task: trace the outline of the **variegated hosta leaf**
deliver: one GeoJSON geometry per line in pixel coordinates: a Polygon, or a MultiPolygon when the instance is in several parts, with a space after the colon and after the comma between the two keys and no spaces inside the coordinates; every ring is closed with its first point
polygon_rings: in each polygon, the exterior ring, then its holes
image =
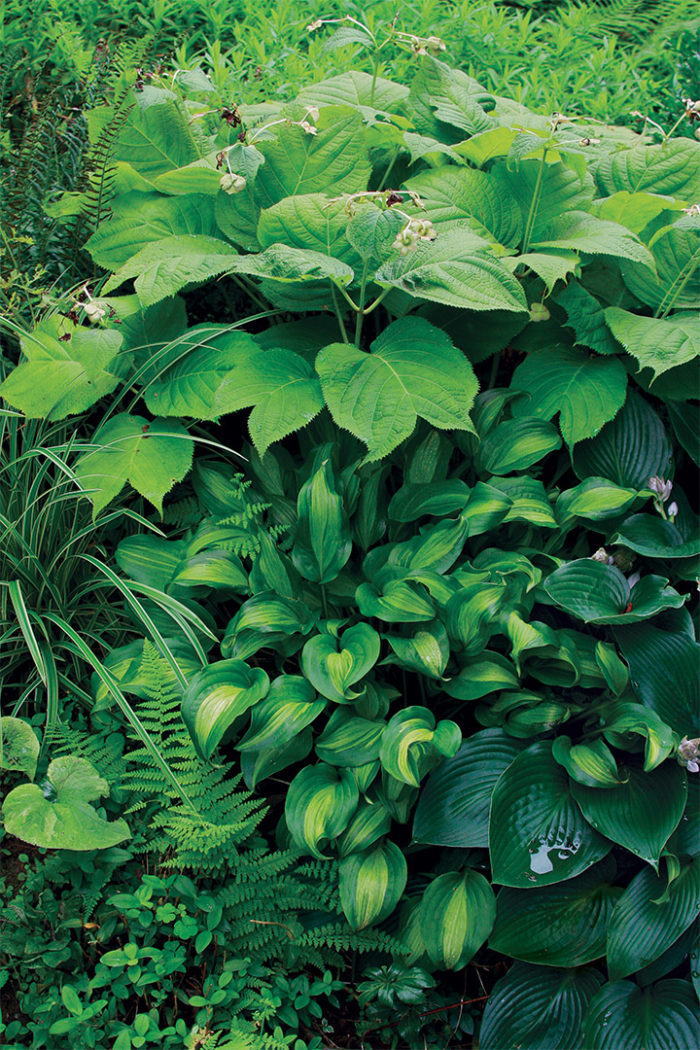
{"type": "Polygon", "coordinates": [[[453,721],[443,720],[436,725],[434,715],[426,708],[414,706],[398,712],[393,716],[383,733],[379,758],[383,767],[394,779],[418,788],[422,777],[442,757],[450,757],[455,754],[461,743],[461,731],[453,721]]]}
{"type": "Polygon", "coordinates": [[[361,623],[347,629],[339,638],[329,634],[319,634],[306,643],[301,653],[301,666],[304,674],[320,694],[337,703],[350,703],[360,695],[361,689],[352,688],[365,677],[378,660],[380,651],[380,638],[376,631],[366,623],[361,623]]]}
{"type": "Polygon", "coordinates": [[[459,970],[474,956],[491,932],[496,917],[496,900],[489,882],[480,874],[471,870],[463,872],[451,872],[440,875],[429,886],[422,899],[420,907],[420,923],[421,933],[431,960],[438,968],[459,970]]]}
{"type": "Polygon", "coordinates": [[[268,675],[260,668],[251,668],[241,660],[231,659],[220,661],[205,668],[192,678],[183,698],[182,715],[197,750],[203,759],[209,759],[224,735],[241,715],[245,714],[251,706],[266,695],[270,687],[268,675]]]}
{"type": "Polygon", "coordinates": [[[403,854],[397,845],[388,840],[372,849],[348,856],[341,862],[339,887],[341,903],[346,917],[353,929],[361,929],[383,920],[394,910],[405,888],[407,877],[407,865],[403,854]]]}
{"type": "Polygon", "coordinates": [[[287,826],[296,845],[319,858],[323,858],[322,845],[334,840],[344,831],[357,807],[359,796],[358,786],[352,771],[323,764],[303,768],[293,779],[288,789],[285,807],[287,826]]]}

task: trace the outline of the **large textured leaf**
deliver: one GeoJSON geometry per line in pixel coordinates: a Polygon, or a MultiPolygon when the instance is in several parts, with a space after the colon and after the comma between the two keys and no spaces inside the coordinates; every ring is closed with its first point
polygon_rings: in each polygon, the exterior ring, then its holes
{"type": "Polygon", "coordinates": [[[10,716],[1,716],[0,721],[0,768],[19,771],[26,773],[28,777],[33,778],[35,773],[40,749],[40,745],[36,735],[30,724],[22,719],[10,716]]]}
{"type": "Polygon", "coordinates": [[[288,789],[285,806],[286,821],[293,840],[301,848],[307,850],[317,857],[322,859],[321,845],[338,837],[347,826],[357,806],[359,795],[357,784],[352,771],[323,764],[306,766],[294,777],[288,789]]]}
{"type": "Polygon", "coordinates": [[[520,742],[508,736],[499,728],[480,731],[467,738],[454,756],[445,760],[429,777],[421,792],[414,817],[413,836],[415,841],[456,848],[488,847],[488,828],[491,797],[496,783],[501,775],[523,748],[520,742]]]}
{"type": "Polygon", "coordinates": [[[128,259],[150,243],[163,238],[181,234],[215,236],[216,232],[212,199],[201,194],[190,194],[174,197],[166,197],[160,194],[146,195],[142,193],[120,195],[114,203],[112,217],[101,224],[85,245],[95,262],[106,269],[116,270],[125,264],[128,259]]]}
{"type": "Polygon", "coordinates": [[[646,619],[667,608],[681,608],[686,598],[667,585],[668,581],[660,576],[644,576],[630,589],[627,579],[621,571],[615,567],[586,557],[566,563],[549,576],[543,585],[546,592],[558,606],[587,623],[624,625],[646,619]]]}
{"type": "Polygon", "coordinates": [[[468,414],[478,387],[470,365],[445,334],[421,318],[403,318],[390,325],[372,344],[370,354],[346,344],[333,344],[321,351],[316,361],[324,396],[335,422],[367,443],[370,459],[380,459],[411,434],[419,416],[440,429],[474,430],[468,414]]]}
{"type": "Polygon", "coordinates": [[[605,317],[615,337],[637,360],[641,368],[651,368],[655,377],[674,367],[693,360],[700,355],[700,318],[693,312],[680,312],[666,318],[659,318],[639,316],[615,307],[608,307],[605,311],[605,317]]]}
{"type": "Polygon", "coordinates": [[[420,243],[405,255],[386,262],[376,273],[376,282],[382,286],[397,288],[412,296],[452,306],[476,310],[503,310],[521,312],[528,308],[521,285],[497,257],[489,253],[486,242],[470,229],[464,226],[440,233],[435,241],[420,243]]]}
{"type": "Polygon", "coordinates": [[[486,173],[463,167],[445,166],[423,172],[407,182],[408,188],[419,194],[426,209],[427,216],[438,230],[459,223],[464,223],[489,240],[506,245],[519,244],[522,232],[522,219],[520,210],[512,198],[504,198],[497,190],[486,173]]]}
{"type": "Polygon", "coordinates": [[[615,873],[615,865],[604,861],[573,879],[556,885],[527,890],[504,888],[498,893],[496,922],[489,941],[491,949],[523,961],[548,966],[578,967],[605,955],[607,926],[613,909],[623,890],[611,884],[615,873]]]}
{"type": "Polygon", "coordinates": [[[352,106],[365,115],[371,114],[373,118],[377,112],[396,112],[400,108],[400,104],[408,95],[408,90],[405,86],[381,77],[373,78],[370,74],[356,70],[349,71],[321,81],[302,89],[297,97],[298,101],[321,108],[328,105],[352,106]]]}
{"type": "Polygon", "coordinates": [[[700,647],[693,638],[679,632],[669,633],[647,624],[617,630],[616,637],[623,655],[629,665],[631,684],[644,705],[654,711],[679,735],[693,738],[700,735],[700,682],[696,671],[700,663],[700,647]]]}
{"type": "Polygon", "coordinates": [[[12,789],[5,798],[3,805],[4,828],[7,833],[41,848],[75,850],[79,851],[109,848],[131,837],[129,827],[123,819],[109,822],[99,815],[92,803],[102,796],[109,795],[109,785],[85,759],[71,755],[54,759],[49,765],[45,780],[40,784],[22,784],[12,789]]]}
{"type": "Polygon", "coordinates": [[[571,211],[552,220],[544,227],[539,227],[537,235],[531,242],[534,251],[572,251],[615,256],[631,260],[643,267],[653,267],[654,261],[650,252],[629,230],[617,223],[604,220],[586,212],[571,211]]]}
{"type": "Polygon", "coordinates": [[[657,272],[636,264],[627,264],[621,269],[626,284],[641,301],[663,315],[671,309],[694,309],[700,301],[700,224],[695,216],[684,216],[675,224],[659,231],[651,243],[657,272]]]}
{"type": "Polygon", "coordinates": [[[536,159],[525,159],[512,169],[506,162],[499,162],[492,168],[491,177],[495,189],[502,195],[516,199],[522,213],[523,227],[522,251],[527,251],[531,245],[546,239],[551,224],[570,212],[584,210],[593,200],[593,186],[589,178],[582,181],[578,174],[561,163],[543,165],[543,161],[536,159]]]}
{"type": "Polygon", "coordinates": [[[429,886],[421,900],[419,917],[421,933],[429,956],[434,965],[440,968],[457,970],[462,968],[473,956],[490,934],[495,917],[496,905],[493,890],[483,875],[471,870],[461,872],[449,872],[438,876],[429,886]]]}
{"type": "Polygon", "coordinates": [[[356,930],[365,928],[386,918],[398,904],[406,884],[407,876],[407,866],[403,853],[392,841],[385,842],[365,852],[349,855],[341,861],[339,875],[339,894],[344,913],[351,927],[356,930]]]}
{"type": "Polygon", "coordinates": [[[613,544],[624,546],[647,557],[669,559],[684,558],[696,556],[700,553],[700,538],[696,535],[686,540],[674,524],[653,514],[635,514],[624,521],[619,530],[611,540],[613,544]]]}
{"type": "Polygon", "coordinates": [[[237,719],[267,694],[270,687],[268,675],[260,668],[251,668],[241,660],[227,659],[210,665],[193,676],[184,695],[182,705],[182,716],[198,752],[203,759],[209,759],[224,735],[237,719]]]}
{"type": "Polygon", "coordinates": [[[102,397],[114,391],[129,362],[129,357],[120,353],[122,335],[116,331],[93,328],[75,327],[71,321],[57,314],[45,318],[29,333],[22,336],[20,340],[23,358],[0,386],[0,394],[11,405],[31,418],[46,418],[53,421],[84,411],[102,397]]]}
{"type": "Polygon", "coordinates": [[[573,796],[590,824],[609,839],[623,846],[657,868],[663,847],[681,820],[687,797],[686,774],[680,766],[671,760],[646,773],[636,767],[621,767],[620,775],[624,782],[612,787],[590,787],[574,782],[571,787],[573,796]]]}
{"type": "Polygon", "coordinates": [[[571,1050],[575,1047],[588,1046],[581,1040],[581,1026],[590,1002],[604,980],[598,970],[592,969],[569,969],[545,968],[518,962],[495,985],[485,1008],[479,1038],[480,1050],[571,1050]]]}
{"type": "Polygon", "coordinates": [[[529,354],[513,375],[512,386],[527,393],[531,396],[514,405],[515,416],[528,415],[550,420],[557,413],[562,436],[569,446],[598,434],[602,426],[613,418],[624,403],[627,386],[627,373],[618,358],[591,357],[585,352],[573,348],[560,347],[537,350],[529,354]]]}
{"type": "Polygon", "coordinates": [[[690,925],[700,913],[700,861],[695,860],[688,864],[667,888],[667,879],[657,875],[649,868],[644,869],[632,880],[615,908],[609,924],[607,948],[608,968],[611,980],[617,980],[639,970],[660,956],[690,925]]]}
{"type": "Polygon", "coordinates": [[[542,742],[532,745],[512,762],[496,784],[491,805],[489,835],[493,881],[502,885],[524,888],[560,882],[579,874],[610,851],[610,844],[587,823],[572,796],[568,775],[552,757],[551,744],[542,742]]]}
{"type": "Polygon", "coordinates": [[[143,306],[151,305],[178,292],[187,285],[201,283],[232,268],[237,258],[237,254],[231,245],[219,239],[202,235],[182,234],[163,238],[148,244],[127,260],[105,285],[105,291],[116,289],[128,279],[135,278],[134,287],[143,306]]]}
{"type": "Polygon", "coordinates": [[[597,476],[606,478],[621,486],[639,489],[645,488],[652,476],[668,477],[672,459],[672,447],[665,429],[658,415],[640,395],[630,390],[623,406],[612,421],[606,425],[594,440],[585,442],[577,447],[574,457],[574,467],[579,477],[597,476]]]}
{"type": "Polygon", "coordinates": [[[493,127],[495,122],[488,112],[494,105],[495,100],[480,84],[460,70],[453,69],[444,63],[426,55],[422,60],[417,74],[412,81],[409,99],[409,104],[413,112],[417,130],[449,143],[459,142],[470,136],[493,127]]]}
{"type": "Polygon", "coordinates": [[[582,1045],[593,1050],[614,1050],[643,1048],[643,1050],[697,1050],[697,1037],[700,1026],[700,1011],[690,982],[672,978],[642,989],[630,981],[621,981],[605,985],[592,1002],[586,1017],[582,1037],[582,1045]]]}
{"type": "Polygon", "coordinates": [[[76,477],[92,500],[94,517],[119,493],[127,481],[162,513],[162,500],[176,482],[181,481],[189,471],[193,456],[192,439],[180,423],[162,419],[148,420],[139,416],[119,413],[98,430],[93,439],[96,450],[85,453],[79,460],[75,469],[76,477]]]}
{"type": "MultiPolygon", "coordinates": [[[[284,243],[299,249],[311,249],[338,259],[354,268],[359,265],[359,259],[346,235],[349,219],[343,201],[330,202],[327,195],[318,193],[286,197],[261,213],[257,234],[261,246],[265,249],[275,243],[284,243]]],[[[372,206],[372,210],[381,215],[378,209],[372,206]]]]}
{"type": "Polygon", "coordinates": [[[330,461],[326,459],[300,490],[297,502],[298,519],[294,545],[291,554],[295,568],[304,578],[313,582],[323,584],[335,579],[350,557],[352,546],[348,519],[330,461]]]}
{"type": "Polygon", "coordinates": [[[557,297],[557,303],[565,309],[568,318],[567,327],[571,327],[574,331],[577,345],[587,346],[601,354],[611,354],[619,352],[619,346],[608,328],[605,320],[604,309],[600,302],[577,281],[572,280],[557,297]]]}
{"type": "Polygon", "coordinates": [[[127,119],[120,131],[113,159],[126,163],[146,179],[152,179],[162,173],[188,164],[199,159],[199,153],[183,110],[170,92],[147,85],[138,96],[134,96],[137,104],[129,108],[127,119]]]}
{"type": "Polygon", "coordinates": [[[700,145],[692,140],[680,140],[676,138],[661,145],[649,146],[637,146],[601,157],[596,169],[596,181],[602,192],[607,195],[624,190],[634,193],[643,190],[678,198],[690,203],[700,198],[700,145]]]}

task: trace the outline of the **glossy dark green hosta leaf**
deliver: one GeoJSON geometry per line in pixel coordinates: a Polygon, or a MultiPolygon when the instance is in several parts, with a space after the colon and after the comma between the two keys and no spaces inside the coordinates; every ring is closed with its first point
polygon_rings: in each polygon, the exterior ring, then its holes
{"type": "Polygon", "coordinates": [[[659,416],[641,395],[630,389],[623,406],[612,421],[604,426],[594,440],[586,441],[577,446],[573,459],[574,467],[578,476],[582,478],[593,476],[604,477],[618,485],[634,489],[644,489],[652,476],[667,478],[670,474],[673,455],[670,439],[659,416]]]}
{"type": "Polygon", "coordinates": [[[513,760],[497,782],[493,795],[490,814],[489,840],[494,883],[519,888],[547,885],[569,879],[585,870],[608,853],[612,845],[588,824],[572,796],[569,778],[564,769],[552,758],[551,743],[540,742],[532,745],[513,760]]]}
{"type": "Polygon", "coordinates": [[[646,557],[668,559],[687,558],[700,554],[700,539],[696,536],[686,540],[676,526],[672,523],[652,514],[635,514],[623,522],[618,532],[612,537],[611,544],[624,546],[646,557]]]}
{"type": "Polygon", "coordinates": [[[616,631],[616,638],[624,657],[629,665],[632,686],[644,705],[654,711],[680,736],[697,737],[700,733],[700,685],[697,672],[700,661],[700,647],[693,638],[685,634],[663,631],[650,624],[641,624],[616,631]]]}
{"type": "Polygon", "coordinates": [[[602,982],[602,976],[597,969],[571,969],[545,968],[518,962],[495,985],[485,1008],[480,1033],[479,1050],[567,1050],[590,1045],[582,1041],[581,1027],[590,1003],[602,982]]]}
{"type": "Polygon", "coordinates": [[[668,585],[668,580],[658,576],[644,576],[631,589],[624,574],[615,567],[589,558],[580,559],[564,564],[547,578],[543,585],[545,590],[554,603],[585,623],[620,625],[634,623],[647,619],[668,608],[679,608],[684,604],[685,598],[668,585]]]}
{"type": "Polygon", "coordinates": [[[690,982],[672,978],[642,989],[630,981],[619,981],[602,988],[591,1004],[585,1020],[581,1044],[592,1050],[618,1050],[622,1048],[650,1050],[697,1050],[697,1038],[700,1027],[700,1010],[690,982]]]}
{"type": "Polygon", "coordinates": [[[451,872],[440,875],[429,885],[422,898],[420,908],[420,929],[429,956],[434,965],[440,968],[458,970],[468,962],[487,938],[492,928],[496,911],[494,892],[485,877],[472,870],[461,872],[451,872]]]}

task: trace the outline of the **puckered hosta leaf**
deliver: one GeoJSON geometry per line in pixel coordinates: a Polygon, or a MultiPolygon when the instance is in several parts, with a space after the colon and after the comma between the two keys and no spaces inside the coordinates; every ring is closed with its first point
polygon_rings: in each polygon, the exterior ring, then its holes
{"type": "Polygon", "coordinates": [[[527,310],[527,303],[521,285],[500,260],[487,251],[487,242],[465,226],[441,233],[435,241],[420,242],[414,250],[387,262],[377,271],[376,280],[380,286],[397,288],[415,297],[471,310],[507,310],[519,312],[527,310]]]}
{"type": "Polygon", "coordinates": [[[631,981],[618,981],[605,985],[593,1000],[586,1017],[580,1045],[595,1050],[618,1050],[622,1047],[643,1047],[649,1050],[696,1050],[698,1031],[700,1027],[700,1011],[691,985],[687,980],[669,979],[644,988],[631,981]]]}
{"type": "Polygon", "coordinates": [[[599,864],[578,876],[557,885],[525,890],[505,887],[498,893],[496,922],[488,946],[493,950],[523,961],[548,966],[578,967],[605,955],[607,926],[613,909],[623,890],[610,884],[615,876],[615,866],[607,857],[599,864]]]}
{"type": "Polygon", "coordinates": [[[606,320],[616,338],[637,360],[641,368],[651,368],[656,376],[674,367],[693,360],[700,355],[700,319],[696,312],[682,311],[666,318],[655,318],[636,315],[616,307],[608,307],[605,311],[606,320]]]}
{"type": "Polygon", "coordinates": [[[622,266],[623,279],[632,292],[644,303],[663,315],[671,309],[697,309],[700,302],[700,219],[694,216],[683,216],[677,223],[658,232],[650,244],[656,266],[656,273],[637,263],[629,263],[622,266]]]}
{"type": "Polygon", "coordinates": [[[217,396],[222,383],[240,363],[261,353],[253,337],[243,332],[218,329],[211,330],[207,325],[188,330],[182,335],[174,348],[179,356],[188,344],[193,348],[183,354],[178,362],[164,372],[162,376],[148,385],[145,391],[145,401],[150,411],[163,416],[182,416],[201,419],[214,419],[223,413],[217,405],[217,396]]]}
{"type": "MultiPolygon", "coordinates": [[[[525,159],[511,170],[506,162],[499,162],[491,170],[490,176],[497,192],[516,200],[522,213],[524,234],[524,251],[529,250],[530,246],[544,239],[550,224],[573,211],[583,210],[593,201],[593,181],[588,177],[582,181],[577,173],[560,163],[543,166],[541,161],[525,159]]],[[[568,247],[562,243],[561,248],[568,247]]]]}
{"type": "Polygon", "coordinates": [[[584,352],[573,348],[559,347],[554,349],[537,350],[529,354],[525,360],[515,371],[512,382],[513,387],[524,391],[531,396],[514,405],[514,414],[550,419],[559,412],[559,424],[562,435],[569,446],[597,434],[603,425],[614,417],[624,403],[627,385],[627,374],[622,364],[615,358],[591,358],[584,352]]]}
{"type": "Polygon", "coordinates": [[[163,419],[148,420],[140,416],[121,413],[112,418],[95,433],[92,444],[98,447],[80,457],[75,469],[76,477],[92,500],[94,517],[116,496],[127,481],[162,513],[162,499],[175,483],[183,479],[191,467],[193,455],[192,439],[180,423],[163,419]]]}
{"type": "Polygon", "coordinates": [[[405,858],[399,847],[389,840],[364,852],[350,855],[341,860],[339,878],[339,892],[344,914],[353,929],[359,930],[382,921],[394,910],[400,899],[406,884],[407,876],[407,867],[405,858]]]}
{"type": "Polygon", "coordinates": [[[532,745],[515,758],[497,782],[491,804],[489,836],[493,881],[502,885],[526,889],[564,881],[586,870],[610,851],[612,845],[589,825],[572,797],[569,776],[552,756],[551,743],[540,742],[532,745]]]}
{"type": "Polygon", "coordinates": [[[0,387],[0,394],[7,402],[30,418],[45,418],[54,421],[83,411],[116,388],[129,362],[128,355],[119,355],[123,336],[115,331],[96,328],[75,327],[71,321],[57,314],[42,319],[35,328],[20,339],[23,357],[19,365],[12,370],[0,387]],[[66,334],[71,338],[62,339],[66,334]]]}
{"type": "Polygon", "coordinates": [[[581,1040],[581,1026],[589,1004],[604,979],[597,969],[567,969],[525,964],[518,962],[496,983],[485,1009],[479,1039],[480,1050],[499,1050],[519,1046],[526,1050],[570,1050],[574,1047],[590,1046],[581,1040]]]}
{"type": "Polygon", "coordinates": [[[663,145],[637,146],[602,157],[596,169],[596,181],[601,191],[608,195],[624,190],[633,193],[644,190],[654,193],[680,198],[689,203],[695,202],[700,196],[700,144],[690,139],[672,139],[663,145]]]}
{"type": "Polygon", "coordinates": [[[537,235],[529,242],[535,251],[543,249],[563,250],[615,256],[630,260],[647,267],[653,267],[654,261],[650,252],[627,228],[615,223],[601,219],[591,214],[574,210],[551,220],[545,225],[538,226],[537,235]]]}
{"type": "Polygon", "coordinates": [[[315,362],[325,400],[336,423],[354,434],[367,444],[369,459],[381,459],[413,432],[418,416],[441,429],[474,430],[469,414],[477,388],[477,382],[470,365],[445,334],[421,318],[407,317],[394,322],[373,342],[370,354],[347,344],[333,344],[320,352],[315,362]]]}
{"type": "Polygon", "coordinates": [[[322,764],[306,766],[294,777],[287,792],[285,814],[288,828],[295,844],[319,858],[323,858],[322,845],[337,838],[345,829],[357,807],[359,799],[359,791],[352,770],[322,764]]]}
{"type": "Polygon", "coordinates": [[[616,545],[622,545],[646,557],[670,559],[693,557],[700,554],[700,539],[697,534],[685,538],[674,524],[652,514],[635,514],[625,521],[610,542],[616,545]]]}
{"type": "Polygon", "coordinates": [[[656,959],[681,935],[700,913],[700,860],[690,862],[669,885],[667,878],[657,875],[648,867],[638,873],[628,886],[613,913],[608,931],[607,946],[608,966],[611,980],[618,980],[640,969],[656,959]]]}
{"type": "Polygon", "coordinates": [[[652,476],[667,477],[671,468],[673,452],[670,440],[662,421],[649,403],[631,389],[623,406],[611,422],[606,425],[594,440],[587,440],[576,447],[574,458],[574,468],[578,477],[604,477],[623,487],[644,489],[652,476]]]}
{"type": "Polygon", "coordinates": [[[130,258],[107,282],[106,291],[115,289],[128,279],[135,278],[135,289],[143,306],[151,305],[162,299],[173,295],[189,284],[200,283],[231,269],[238,257],[232,246],[217,238],[198,235],[183,234],[163,238],[147,245],[130,258]]]}
{"type": "Polygon", "coordinates": [[[522,233],[522,216],[517,204],[511,197],[503,197],[492,184],[488,174],[465,167],[444,166],[423,172],[406,183],[407,187],[420,195],[427,212],[427,216],[439,230],[441,226],[447,228],[448,224],[465,223],[482,236],[505,245],[514,245],[519,243],[522,233]]]}
{"type": "Polygon", "coordinates": [[[601,354],[614,354],[619,352],[620,346],[613,337],[606,323],[604,309],[600,302],[577,281],[571,281],[557,297],[557,302],[566,311],[568,319],[567,326],[574,330],[576,345],[582,345],[590,348],[601,354]]]}
{"type": "Polygon", "coordinates": [[[268,675],[260,668],[250,668],[243,660],[227,659],[207,666],[192,677],[183,698],[182,715],[198,754],[205,760],[209,759],[226,732],[242,714],[268,693],[270,686],[268,675]]]}
{"type": "Polygon", "coordinates": [[[494,892],[484,876],[472,870],[461,872],[449,872],[439,875],[429,886],[422,898],[420,908],[420,924],[421,932],[430,960],[439,968],[457,970],[463,968],[485,941],[492,929],[496,911],[494,892]]]}
{"type": "Polygon", "coordinates": [[[161,194],[130,193],[119,196],[115,202],[110,220],[102,222],[85,246],[95,261],[105,269],[116,270],[143,247],[164,237],[182,234],[216,236],[212,199],[200,194],[191,194],[175,197],[166,197],[161,194]]]}
{"type": "Polygon", "coordinates": [[[632,685],[645,707],[652,709],[680,736],[696,737],[700,735],[700,683],[696,670],[700,662],[700,647],[693,637],[679,632],[672,633],[661,630],[650,624],[642,624],[615,633],[623,655],[629,666],[632,685]]]}
{"type": "Polygon", "coordinates": [[[643,576],[631,589],[627,579],[617,567],[588,558],[566,562],[544,581],[543,587],[554,603],[585,623],[624,625],[647,619],[664,609],[679,608],[684,604],[685,598],[668,585],[668,580],[658,576],[643,576]]]}

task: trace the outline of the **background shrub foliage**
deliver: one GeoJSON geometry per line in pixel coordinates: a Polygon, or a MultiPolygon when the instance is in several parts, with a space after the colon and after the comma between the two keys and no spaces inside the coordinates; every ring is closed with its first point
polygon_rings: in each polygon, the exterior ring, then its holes
{"type": "MultiPolygon", "coordinates": [[[[374,70],[346,72],[303,87],[293,100],[228,104],[200,69],[161,79],[123,74],[110,101],[90,109],[87,128],[100,163],[87,183],[53,203],[53,215],[68,229],[104,189],[112,214],[98,217],[86,248],[104,278],[21,334],[21,357],[0,388],[8,413],[74,427],[74,437],[36,450],[82,491],[80,539],[104,521],[116,547],[114,568],[76,546],[83,600],[86,568],[112,588],[125,611],[106,653],[66,631],[59,613],[25,601],[28,586],[8,590],[14,667],[36,666],[33,690],[12,686],[13,717],[3,719],[6,833],[67,858],[79,898],[69,906],[50,857],[25,878],[25,892],[4,910],[8,971],[25,1004],[49,987],[41,1016],[7,1029],[16,1045],[67,1046],[78,1023],[95,1045],[319,1047],[342,998],[337,1045],[478,1045],[481,1049],[695,1047],[698,1017],[694,928],[700,908],[697,793],[687,787],[698,766],[697,646],[693,617],[698,548],[692,480],[697,457],[695,359],[700,348],[700,143],[533,112],[447,64],[437,38],[402,39],[414,54],[410,77],[389,80],[374,70]],[[55,630],[94,671],[92,689],[49,688],[44,652],[55,630]],[[55,942],[26,951],[32,883],[45,899],[55,942]],[[113,535],[113,500],[134,502],[141,532],[113,535]],[[82,929],[85,972],[69,980],[78,947],[65,925],[82,929]],[[370,952],[360,986],[348,959],[370,952]],[[28,725],[46,722],[42,748],[28,725]]],[[[329,47],[354,44],[375,55],[383,38],[349,20],[315,28],[329,47]]]]}

